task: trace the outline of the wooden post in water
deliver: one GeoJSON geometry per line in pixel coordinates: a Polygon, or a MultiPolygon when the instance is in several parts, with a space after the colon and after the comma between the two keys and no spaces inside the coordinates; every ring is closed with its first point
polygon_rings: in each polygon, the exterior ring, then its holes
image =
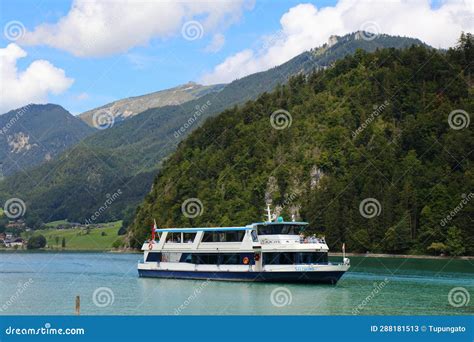
{"type": "Polygon", "coordinates": [[[76,315],[80,315],[80,296],[76,296],[75,307],[75,311],[76,315]]]}

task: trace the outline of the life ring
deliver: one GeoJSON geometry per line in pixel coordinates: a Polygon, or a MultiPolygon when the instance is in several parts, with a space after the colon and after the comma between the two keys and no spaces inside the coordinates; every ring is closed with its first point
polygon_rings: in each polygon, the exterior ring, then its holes
{"type": "Polygon", "coordinates": [[[245,265],[249,264],[249,258],[248,257],[244,257],[243,260],[243,262],[245,265]]]}
{"type": "Polygon", "coordinates": [[[255,261],[259,261],[260,259],[260,254],[256,253],[254,256],[255,261]]]}
{"type": "Polygon", "coordinates": [[[148,246],[149,250],[152,250],[153,248],[153,242],[150,242],[148,246]]]}

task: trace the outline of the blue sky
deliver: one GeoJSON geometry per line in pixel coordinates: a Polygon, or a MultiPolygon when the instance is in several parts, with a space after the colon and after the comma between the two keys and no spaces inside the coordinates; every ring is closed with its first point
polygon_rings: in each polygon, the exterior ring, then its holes
{"type": "MultiPolygon", "coordinates": [[[[63,27],[56,24],[66,18],[71,11],[72,1],[1,0],[0,21],[3,32],[0,49],[14,43],[28,55],[15,60],[17,77],[36,60],[46,60],[50,64],[45,68],[46,76],[40,90],[25,90],[32,87],[19,84],[20,95],[7,88],[2,89],[4,103],[0,107],[4,113],[12,107],[27,104],[29,99],[57,103],[76,114],[124,97],[134,96],[168,88],[191,81],[212,83],[223,82],[274,66],[311,47],[319,46],[332,34],[343,34],[365,27],[395,35],[399,23],[403,23],[403,14],[392,15],[382,6],[376,7],[367,0],[363,5],[351,4],[347,1],[305,1],[303,6],[300,1],[243,1],[236,5],[216,9],[217,5],[211,5],[207,10],[191,9],[182,17],[171,18],[169,24],[162,23],[170,18],[156,16],[156,25],[170,26],[166,34],[142,33],[150,27],[141,28],[131,24],[124,32],[111,33],[109,41],[116,40],[113,46],[100,51],[87,45],[81,49],[80,28],[76,29],[73,22],[63,27]],[[194,40],[184,39],[182,31],[183,24],[190,21],[202,22],[202,37],[194,40]],[[5,31],[12,22],[21,24],[24,28],[19,40],[11,39],[5,31]],[[143,35],[145,40],[136,44],[121,42],[135,35],[143,35]],[[58,27],[47,32],[35,29],[46,23],[58,27]],[[69,37],[77,37],[77,45],[62,43],[69,37]],[[213,23],[207,23],[205,19],[213,15],[218,19],[213,23]],[[388,25],[384,15],[394,17],[392,25],[388,25]],[[67,35],[62,38],[56,30],[68,30],[67,35]],[[47,82],[63,84],[61,86],[50,84],[48,89],[47,82]],[[217,41],[214,48],[209,47],[213,40],[217,41]],[[65,71],[63,77],[57,69],[65,71]],[[348,7],[353,15],[346,14],[348,7]]],[[[445,2],[425,2],[429,5],[414,8],[424,19],[423,27],[399,30],[399,34],[415,36],[437,47],[451,45],[462,29],[468,31],[472,29],[472,24],[463,20],[455,25],[453,20],[440,23],[438,16],[445,2]]],[[[454,9],[464,16],[469,13],[468,3],[447,4],[446,12],[454,9]]],[[[115,18],[123,23],[130,11],[123,13],[118,9],[115,18]]],[[[15,81],[2,76],[3,87],[15,81]]],[[[135,2],[134,8],[140,16],[141,2],[135,2]]],[[[401,6],[400,13],[411,9],[401,6]]],[[[144,22],[155,21],[145,18],[144,22]]],[[[95,43],[104,45],[100,40],[95,43]]],[[[398,13],[395,7],[392,12],[398,13]]]]}

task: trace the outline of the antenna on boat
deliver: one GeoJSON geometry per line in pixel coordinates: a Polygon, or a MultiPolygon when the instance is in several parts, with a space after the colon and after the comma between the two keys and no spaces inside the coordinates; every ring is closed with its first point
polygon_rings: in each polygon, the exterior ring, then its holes
{"type": "Polygon", "coordinates": [[[155,241],[155,232],[157,228],[156,220],[154,218],[154,224],[152,228],[151,244],[152,243],[155,241]]]}
{"type": "Polygon", "coordinates": [[[267,203],[267,215],[268,219],[267,217],[268,222],[272,222],[272,216],[271,212],[270,205],[271,204],[267,203]]]}
{"type": "Polygon", "coordinates": [[[343,264],[345,265],[349,265],[350,263],[350,261],[347,257],[346,259],[345,247],[345,243],[343,243],[342,246],[343,260],[343,264]]]}

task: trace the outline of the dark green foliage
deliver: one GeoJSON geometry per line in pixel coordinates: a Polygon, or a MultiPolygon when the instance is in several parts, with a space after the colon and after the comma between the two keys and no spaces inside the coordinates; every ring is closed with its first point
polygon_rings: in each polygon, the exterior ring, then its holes
{"type": "Polygon", "coordinates": [[[125,235],[127,230],[127,227],[129,227],[133,221],[135,214],[135,209],[131,207],[126,210],[125,211],[123,215],[122,225],[119,230],[118,233],[118,235],[125,235]]]}
{"type": "Polygon", "coordinates": [[[280,205],[286,218],[294,212],[310,223],[310,231],[326,236],[331,248],[339,250],[342,242],[346,241],[348,250],[361,252],[420,253],[443,249],[453,255],[474,253],[472,221],[474,214],[474,201],[469,201],[445,224],[443,220],[474,187],[473,159],[474,139],[472,127],[454,131],[448,123],[448,115],[458,108],[472,114],[474,107],[472,88],[464,71],[470,68],[472,60],[458,59],[467,43],[444,54],[419,45],[404,50],[384,49],[369,54],[361,51],[338,62],[331,68],[306,76],[302,75],[292,78],[288,84],[241,107],[225,111],[217,117],[208,120],[185,140],[165,163],[154,181],[152,190],[140,206],[130,230],[129,243],[138,248],[147,237],[154,218],[160,227],[240,225],[262,220],[266,189],[274,205],[280,205]],[[291,114],[292,124],[287,129],[277,130],[270,125],[271,113],[283,108],[291,114]],[[201,215],[191,219],[182,214],[181,205],[187,198],[200,198],[204,208],[201,215]],[[380,202],[379,211],[370,218],[362,216],[359,209],[361,202],[370,197],[380,202]]]}
{"type": "Polygon", "coordinates": [[[27,244],[27,249],[38,249],[43,248],[45,247],[47,242],[45,237],[44,236],[40,234],[41,235],[35,235],[29,238],[27,244]]]}
{"type": "Polygon", "coordinates": [[[123,242],[122,239],[119,238],[113,242],[112,247],[116,249],[117,249],[123,246],[123,242]]]}
{"type": "Polygon", "coordinates": [[[0,216],[0,233],[2,233],[6,231],[6,226],[8,223],[8,219],[4,216],[0,216]]]}
{"type": "Polygon", "coordinates": [[[63,249],[66,248],[66,240],[64,236],[62,239],[61,246],[63,249]]]}
{"type": "Polygon", "coordinates": [[[447,250],[450,255],[456,256],[461,255],[465,253],[466,249],[464,245],[462,234],[462,231],[455,227],[456,226],[452,226],[448,229],[446,242],[447,248],[447,250]]]}
{"type": "MultiPolygon", "coordinates": [[[[164,158],[169,155],[188,134],[202,124],[206,118],[214,116],[226,109],[256,98],[260,94],[271,91],[279,84],[286,83],[291,76],[329,67],[337,60],[360,49],[371,51],[384,47],[400,48],[422,43],[416,39],[381,35],[371,41],[359,40],[354,33],[339,38],[339,42],[330,47],[325,46],[304,53],[277,67],[239,79],[227,85],[219,92],[209,94],[177,106],[169,106],[151,109],[124,121],[118,122],[111,128],[97,132],[55,159],[28,171],[28,175],[17,174],[0,182],[0,202],[12,197],[22,198],[27,204],[27,220],[32,214],[38,223],[66,219],[77,222],[84,222],[103,206],[108,195],[121,190],[122,195],[98,217],[96,222],[113,221],[122,218],[127,210],[133,211],[150,189],[154,177],[164,158]],[[180,127],[188,127],[181,132],[180,127]]],[[[302,78],[294,80],[289,87],[278,88],[281,94],[274,108],[298,105],[298,100],[294,96],[306,82],[302,78]]],[[[229,199],[240,191],[239,178],[231,179],[231,174],[221,181],[227,185],[225,200],[229,199]]],[[[328,84],[316,78],[306,92],[323,90],[328,84]]],[[[245,218],[249,219],[260,212],[260,208],[245,209],[245,218]]],[[[232,143],[234,132],[222,132],[221,141],[232,143]]],[[[216,175],[222,165],[218,158],[211,161],[214,168],[212,175],[216,175]]],[[[243,199],[235,199],[233,204],[244,209],[248,203],[243,199]]],[[[260,188],[260,192],[251,196],[252,204],[259,204],[258,200],[264,189],[260,188]]],[[[259,149],[257,136],[251,138],[254,143],[247,152],[259,149]]],[[[199,148],[203,148],[214,140],[210,137],[199,142],[199,148]]],[[[348,67],[356,62],[353,58],[348,60],[336,68],[348,67]]],[[[243,119],[242,124],[250,124],[256,119],[249,116],[243,119]]],[[[243,160],[242,169],[256,160],[243,160]]],[[[320,102],[314,102],[314,110],[319,110],[320,102]]],[[[341,135],[342,131],[335,130],[331,136],[341,135]]],[[[335,123],[341,121],[342,117],[334,116],[335,123]]],[[[232,166],[232,155],[225,162],[232,166]]],[[[239,153],[239,146],[233,146],[234,151],[239,153]]],[[[260,182],[266,182],[265,178],[261,177],[260,182]]],[[[258,112],[260,108],[256,107],[252,110],[258,112]]],[[[250,108],[260,105],[250,104],[250,108]]],[[[326,144],[336,144],[334,140],[326,144]]],[[[373,75],[382,78],[383,74],[373,75]]],[[[273,139],[279,136],[274,132],[273,139]]],[[[244,172],[252,174],[250,169],[244,172]]],[[[332,160],[327,160],[328,167],[332,160]]],[[[234,111],[228,111],[231,116],[234,111]]]]}

